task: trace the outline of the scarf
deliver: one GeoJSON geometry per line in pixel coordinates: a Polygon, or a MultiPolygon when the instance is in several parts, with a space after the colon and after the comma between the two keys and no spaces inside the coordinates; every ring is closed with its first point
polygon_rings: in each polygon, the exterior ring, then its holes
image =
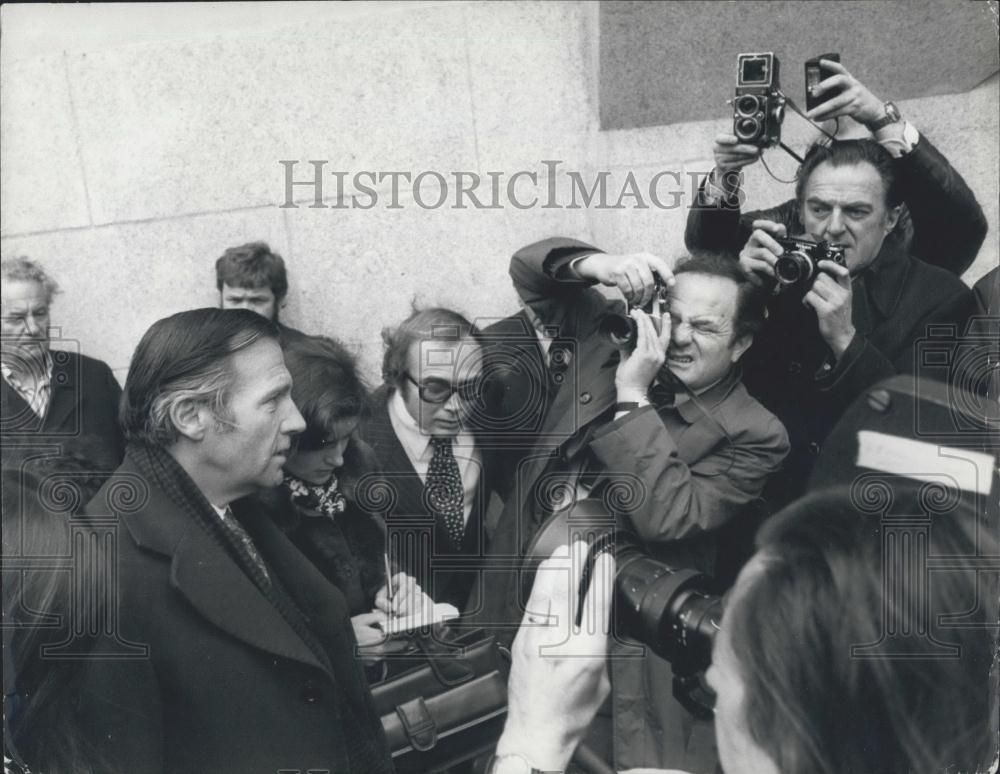
{"type": "Polygon", "coordinates": [[[284,477],[283,485],[289,493],[291,501],[297,507],[318,512],[332,519],[345,511],[347,503],[344,495],[340,490],[337,476],[333,474],[326,483],[321,485],[314,485],[290,474],[286,473],[284,477]]]}

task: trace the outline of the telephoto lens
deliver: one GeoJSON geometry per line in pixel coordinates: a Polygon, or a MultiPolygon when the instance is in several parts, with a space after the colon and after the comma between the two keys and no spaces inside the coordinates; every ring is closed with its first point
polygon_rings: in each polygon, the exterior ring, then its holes
{"type": "Polygon", "coordinates": [[[710,665],[712,645],[722,616],[721,598],[708,592],[710,578],[693,569],[672,567],[648,555],[625,516],[612,514],[601,499],[589,498],[577,502],[573,507],[556,513],[544,525],[530,545],[522,568],[521,585],[522,604],[527,605],[537,566],[559,546],[583,540],[591,546],[580,589],[584,594],[588,588],[591,562],[602,552],[611,552],[617,560],[613,612],[613,630],[617,636],[635,639],[671,663],[675,676],[682,678],[696,676],[710,665]]]}

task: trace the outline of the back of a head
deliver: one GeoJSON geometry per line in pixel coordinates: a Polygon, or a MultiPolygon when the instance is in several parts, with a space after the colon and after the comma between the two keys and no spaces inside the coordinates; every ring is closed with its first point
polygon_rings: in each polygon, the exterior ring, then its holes
{"type": "Polygon", "coordinates": [[[217,288],[221,292],[224,284],[231,287],[254,288],[265,287],[271,289],[277,302],[281,301],[287,293],[288,287],[287,273],[283,259],[279,254],[272,252],[268,244],[264,242],[253,242],[242,245],[228,248],[216,262],[217,288]]]}
{"type": "Polygon", "coordinates": [[[987,684],[996,641],[997,597],[977,598],[977,573],[968,563],[978,550],[991,553],[974,509],[938,485],[893,482],[891,507],[883,514],[860,513],[849,487],[820,491],[793,504],[764,525],[757,539],[761,569],[724,619],[739,662],[744,689],[744,713],[749,733],[784,774],[868,774],[986,770],[991,746],[990,719],[995,708],[987,684]],[[917,561],[921,550],[952,557],[955,570],[931,573],[917,561]],[[961,626],[947,626],[943,618],[964,613],[961,626]],[[909,544],[898,533],[900,528],[913,532],[909,544]],[[917,567],[921,572],[906,576],[905,567],[917,567]],[[916,618],[925,613],[926,628],[916,618]]]}
{"type": "Polygon", "coordinates": [[[133,356],[120,403],[119,419],[126,441],[166,447],[177,439],[177,433],[169,416],[170,405],[182,398],[196,398],[212,405],[223,415],[229,386],[228,357],[263,338],[279,341],[279,333],[276,325],[255,313],[241,309],[226,310],[205,308],[178,313],[155,322],[143,336],[133,356]]]}

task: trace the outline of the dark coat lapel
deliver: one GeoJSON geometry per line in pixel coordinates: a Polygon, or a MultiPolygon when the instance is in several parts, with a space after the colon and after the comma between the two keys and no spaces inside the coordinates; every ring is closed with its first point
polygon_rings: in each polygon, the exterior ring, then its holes
{"type": "Polygon", "coordinates": [[[179,543],[171,567],[171,583],[207,619],[233,636],[257,648],[322,669],[322,665],[279,613],[213,539],[197,526],[193,526],[179,543]]]}
{"type": "MultiPolygon", "coordinates": [[[[366,690],[360,679],[361,670],[356,667],[354,647],[356,643],[350,628],[349,613],[345,598],[291,542],[265,511],[246,509],[241,520],[273,572],[279,576],[289,595],[306,618],[311,629],[323,643],[335,671],[338,683],[344,690],[349,700],[359,713],[367,711],[366,690]]],[[[288,627],[297,644],[303,641],[288,627]]]]}
{"type": "Polygon", "coordinates": [[[388,411],[389,393],[383,388],[375,393],[376,406],[371,417],[362,431],[362,436],[373,448],[378,458],[383,477],[394,493],[394,505],[391,510],[391,514],[407,516],[428,515],[428,511],[423,502],[423,483],[413,467],[391,424],[388,411]]]}
{"type": "Polygon", "coordinates": [[[44,420],[44,428],[49,431],[81,432],[82,428],[73,426],[67,422],[74,416],[80,421],[83,379],[81,374],[82,360],[73,353],[60,351],[52,351],[53,365],[50,404],[44,420]]]}
{"type": "MultiPolygon", "coordinates": [[[[164,493],[150,483],[148,502],[139,512],[121,516],[126,528],[138,546],[171,557],[170,582],[205,619],[234,637],[256,648],[310,665],[329,673],[289,624],[237,565],[221,545],[186,514],[164,493]]],[[[140,474],[127,461],[103,488],[106,493],[121,474],[130,479],[129,487],[140,474]]],[[[102,515],[93,503],[87,509],[91,515],[102,515]]],[[[99,492],[96,503],[106,502],[99,492]]]]}
{"type": "MultiPolygon", "coordinates": [[[[557,440],[552,444],[560,450],[584,428],[612,406],[615,399],[614,376],[619,360],[617,350],[597,335],[583,336],[584,347],[577,357],[576,375],[560,388],[543,424],[542,438],[552,438],[557,440]]],[[[520,484],[521,498],[512,498],[507,502],[513,503],[515,499],[519,511],[523,513],[534,483],[543,473],[552,455],[545,455],[543,449],[537,448],[527,466],[518,475],[520,484]]]]}

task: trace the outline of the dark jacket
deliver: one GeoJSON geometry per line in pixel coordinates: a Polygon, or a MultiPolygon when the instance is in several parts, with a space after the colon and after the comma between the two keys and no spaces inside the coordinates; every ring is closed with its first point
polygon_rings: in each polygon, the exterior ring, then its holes
{"type": "Polygon", "coordinates": [[[387,546],[385,524],[381,514],[367,513],[356,504],[358,480],[375,471],[374,452],[362,442],[353,439],[345,456],[345,468],[337,472],[340,489],[346,499],[346,510],[334,517],[293,503],[289,493],[283,485],[243,499],[234,505],[234,510],[240,518],[249,510],[258,509],[269,517],[288,537],[291,541],[344,596],[351,616],[369,612],[373,609],[376,593],[386,584],[384,559],[387,546]]]}
{"type": "MultiPolygon", "coordinates": [[[[375,740],[380,751],[372,771],[391,772],[379,721],[372,710],[370,692],[353,653],[356,645],[344,598],[263,514],[246,514],[243,523],[288,600],[281,612],[219,540],[191,517],[191,508],[208,507],[203,497],[178,500],[176,487],[152,479],[130,455],[86,509],[93,520],[110,514],[117,523],[116,632],[98,647],[120,655],[123,642],[146,649],[145,657],[91,659],[86,663],[79,713],[89,736],[121,774],[211,772],[239,774],[273,774],[277,771],[316,769],[355,774],[359,735],[375,740]]],[[[167,472],[166,477],[179,480],[187,474],[167,472]]]]}
{"type": "Polygon", "coordinates": [[[453,604],[460,610],[465,610],[471,587],[477,575],[479,558],[484,554],[483,521],[491,488],[489,473],[485,467],[480,470],[479,483],[461,545],[456,549],[449,538],[444,524],[433,518],[423,499],[423,482],[413,467],[392,426],[388,411],[389,390],[384,385],[373,395],[374,411],[359,429],[359,437],[373,448],[381,471],[364,477],[359,483],[359,506],[370,513],[384,513],[388,536],[390,556],[400,569],[415,578],[421,586],[435,601],[453,604]]]}
{"type": "Polygon", "coordinates": [[[601,251],[577,241],[556,238],[530,245],[513,255],[510,271],[517,292],[545,324],[558,328],[560,336],[576,341],[575,367],[568,369],[545,417],[536,447],[520,464],[490,549],[491,565],[481,580],[482,621],[510,628],[520,622],[516,576],[509,568],[517,563],[549,512],[539,506],[541,488],[560,464],[588,454],[600,472],[594,489],[620,487],[614,500],[650,548],[670,562],[711,571],[713,558],[712,532],[736,516],[758,497],[768,476],[778,468],[787,450],[787,437],[779,422],[747,394],[735,373],[695,401],[674,408],[644,408],[613,420],[618,352],[597,330],[604,314],[619,307],[584,282],[555,279],[561,267],[579,255],[601,251]],[[622,499],[622,485],[635,495],[622,499]]]}
{"type": "MultiPolygon", "coordinates": [[[[769,500],[782,505],[803,492],[822,444],[848,405],[865,389],[896,373],[920,373],[927,364],[919,361],[920,342],[942,327],[961,332],[971,308],[971,292],[954,273],[970,265],[985,235],[986,224],[980,207],[964,181],[923,136],[913,151],[895,162],[912,220],[914,256],[908,253],[906,233],[898,227],[887,237],[880,252],[871,265],[853,278],[852,321],[858,334],[837,362],[819,333],[816,313],[791,294],[776,295],[769,304],[767,321],[743,359],[745,384],[752,394],[780,419],[788,431],[793,449],[784,468],[768,489],[769,500]]],[[[743,214],[726,208],[690,210],[686,238],[689,249],[708,248],[738,252],[750,236],[753,219],[768,219],[787,224],[790,234],[803,233],[796,202],[787,202],[774,209],[743,214]]]]}
{"type": "Polygon", "coordinates": [[[953,369],[952,381],[965,390],[978,392],[996,402],[1000,402],[1000,336],[1000,265],[979,279],[972,289],[974,300],[973,316],[965,333],[964,342],[967,353],[953,369]]]}
{"type": "Polygon", "coordinates": [[[549,351],[556,360],[551,367],[531,321],[523,309],[515,314],[497,321],[482,331],[483,349],[483,371],[491,377],[485,407],[489,421],[480,423],[479,433],[490,452],[491,465],[500,495],[504,500],[510,495],[517,467],[537,444],[548,411],[560,386],[567,379],[567,372],[576,367],[574,342],[568,338],[553,337],[549,351]]]}
{"type": "Polygon", "coordinates": [[[88,458],[91,463],[103,470],[112,470],[120,464],[124,451],[124,444],[118,421],[118,407],[121,390],[110,368],[102,361],[69,351],[51,350],[53,365],[50,403],[44,419],[39,419],[6,380],[0,379],[0,410],[5,458],[22,446],[38,447],[41,443],[56,444],[65,451],[74,451],[88,458]]]}
{"type": "MultiPolygon", "coordinates": [[[[960,276],[973,262],[988,232],[988,222],[974,195],[961,176],[924,135],[911,152],[892,161],[905,205],[896,227],[886,240],[885,247],[909,254],[927,263],[941,267],[960,276]]],[[[775,207],[749,213],[741,213],[739,207],[725,204],[706,205],[702,197],[704,182],[698,198],[688,214],[684,241],[690,251],[709,250],[738,253],[750,238],[753,220],[763,219],[785,224],[789,235],[804,234],[797,200],[789,200],[775,207]]]]}

